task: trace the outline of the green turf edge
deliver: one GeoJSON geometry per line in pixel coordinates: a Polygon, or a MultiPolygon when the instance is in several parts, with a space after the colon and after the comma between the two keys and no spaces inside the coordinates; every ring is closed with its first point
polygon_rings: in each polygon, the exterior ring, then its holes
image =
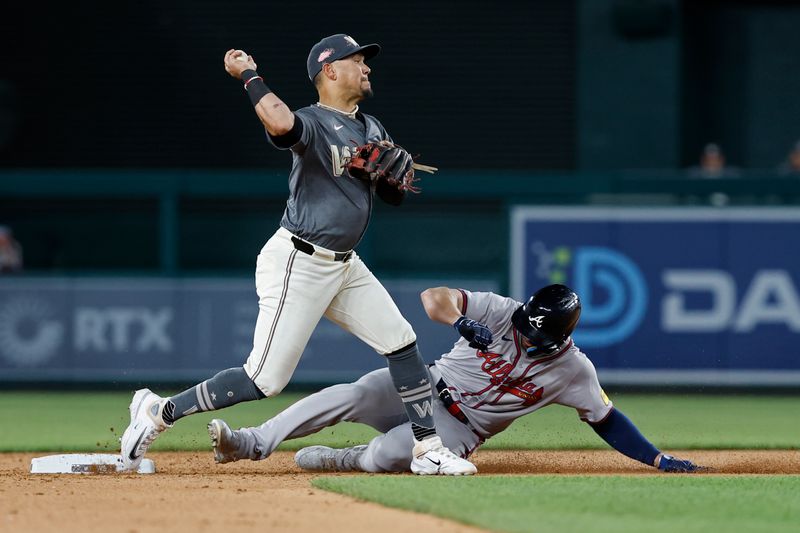
{"type": "MultiPolygon", "coordinates": [[[[655,445],[666,450],[740,450],[751,449],[800,450],[800,425],[788,423],[800,409],[800,397],[618,395],[617,404],[655,445]]],[[[0,397],[0,420],[4,429],[0,434],[0,451],[17,452],[61,451],[112,452],[118,449],[118,439],[128,422],[129,393],[1,392],[0,397]]],[[[577,450],[610,449],[588,426],[579,421],[574,410],[558,406],[552,406],[518,420],[509,429],[489,440],[483,449],[577,450]]],[[[235,427],[258,425],[303,396],[296,394],[286,394],[265,401],[244,403],[221,411],[198,414],[184,419],[155,442],[152,450],[208,451],[210,446],[205,426],[211,418],[221,417],[235,427]]],[[[313,444],[341,447],[368,442],[377,432],[363,425],[345,423],[304,438],[286,442],[278,449],[293,450],[313,444]]]]}
{"type": "Polygon", "coordinates": [[[646,476],[478,476],[467,478],[422,478],[410,475],[325,476],[313,479],[311,484],[321,489],[396,508],[434,515],[461,523],[491,530],[511,533],[552,531],[586,533],[638,533],[645,530],[651,533],[705,533],[709,531],[742,532],[754,531],[795,532],[800,521],[800,476],[696,476],[655,474],[646,476]]]}

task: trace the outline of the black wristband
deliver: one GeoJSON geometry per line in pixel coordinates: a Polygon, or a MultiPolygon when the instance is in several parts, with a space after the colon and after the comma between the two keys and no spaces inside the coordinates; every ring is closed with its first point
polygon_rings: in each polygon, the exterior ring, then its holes
{"type": "Polygon", "coordinates": [[[272,92],[255,70],[248,69],[242,72],[241,78],[244,83],[244,87],[250,99],[253,106],[257,105],[260,100],[267,94],[272,92]]]}

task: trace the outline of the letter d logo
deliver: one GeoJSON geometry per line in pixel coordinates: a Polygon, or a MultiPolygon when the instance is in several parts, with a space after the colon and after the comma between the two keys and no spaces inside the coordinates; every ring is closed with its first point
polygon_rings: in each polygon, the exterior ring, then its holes
{"type": "Polygon", "coordinates": [[[579,346],[592,347],[604,347],[620,342],[632,334],[644,317],[647,305],[647,288],[643,277],[638,267],[626,256],[610,248],[585,246],[577,248],[574,261],[574,288],[580,296],[582,303],[581,321],[575,334],[576,341],[579,346]]]}

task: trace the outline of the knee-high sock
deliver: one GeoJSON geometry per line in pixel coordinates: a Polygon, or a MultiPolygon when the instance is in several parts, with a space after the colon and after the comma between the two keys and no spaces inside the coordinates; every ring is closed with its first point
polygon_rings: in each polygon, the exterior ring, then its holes
{"type": "Polygon", "coordinates": [[[394,385],[401,397],[409,419],[412,423],[412,430],[416,439],[421,440],[435,434],[433,415],[433,408],[432,387],[430,375],[415,342],[395,352],[386,355],[390,374],[394,385]]]}
{"type": "Polygon", "coordinates": [[[261,399],[265,396],[240,366],[222,371],[211,378],[196,385],[170,398],[164,410],[164,420],[169,424],[185,416],[198,412],[217,410],[242,402],[261,399]]]}
{"type": "Polygon", "coordinates": [[[643,436],[630,419],[614,407],[605,420],[595,424],[590,424],[596,433],[619,452],[631,458],[651,466],[655,466],[655,459],[660,453],[658,449],[643,436]]]}

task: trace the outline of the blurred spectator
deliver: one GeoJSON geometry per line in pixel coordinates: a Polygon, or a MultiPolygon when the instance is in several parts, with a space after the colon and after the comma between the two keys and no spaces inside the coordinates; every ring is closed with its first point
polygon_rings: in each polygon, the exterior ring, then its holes
{"type": "Polygon", "coordinates": [[[784,175],[800,175],[800,140],[797,140],[793,147],[787,156],[786,160],[778,167],[778,173],[784,175]]]}
{"type": "Polygon", "coordinates": [[[12,231],[9,227],[0,225],[0,273],[18,272],[22,270],[22,249],[19,243],[14,239],[12,231]]]}
{"type": "Polygon", "coordinates": [[[734,167],[726,166],[725,157],[720,147],[714,143],[709,143],[705,145],[701,154],[699,166],[690,167],[688,172],[691,177],[708,178],[735,177],[739,175],[739,171],[734,167]]]}

